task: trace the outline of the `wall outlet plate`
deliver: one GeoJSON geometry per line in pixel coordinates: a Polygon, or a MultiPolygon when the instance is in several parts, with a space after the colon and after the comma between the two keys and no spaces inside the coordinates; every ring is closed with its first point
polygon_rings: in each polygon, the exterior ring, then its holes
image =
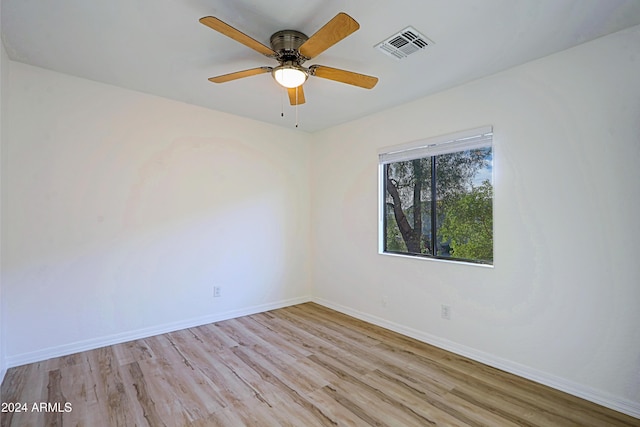
{"type": "Polygon", "coordinates": [[[442,306],[441,304],[441,317],[446,320],[451,320],[451,307],[443,304],[442,306]]]}

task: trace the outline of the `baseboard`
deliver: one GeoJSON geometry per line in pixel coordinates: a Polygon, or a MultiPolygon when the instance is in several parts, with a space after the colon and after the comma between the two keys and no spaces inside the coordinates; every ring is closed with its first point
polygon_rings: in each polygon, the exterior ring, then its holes
{"type": "Polygon", "coordinates": [[[620,398],[590,387],[567,380],[496,356],[467,346],[383,319],[321,298],[313,297],[312,301],[323,306],[404,335],[493,367],[553,388],[631,416],[640,419],[640,403],[620,398]]]}
{"type": "MultiPolygon", "coordinates": [[[[139,329],[117,334],[95,338],[43,349],[37,351],[8,356],[5,361],[8,368],[46,360],[51,358],[69,355],[75,353],[149,337],[183,329],[244,316],[276,309],[311,301],[311,297],[306,296],[284,300],[227,311],[146,328],[139,329]]],[[[3,378],[5,372],[1,372],[3,378]]]]}

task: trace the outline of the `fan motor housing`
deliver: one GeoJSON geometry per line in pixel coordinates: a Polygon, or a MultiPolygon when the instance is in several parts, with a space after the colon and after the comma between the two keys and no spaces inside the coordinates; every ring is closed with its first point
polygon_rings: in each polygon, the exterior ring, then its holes
{"type": "Polygon", "coordinates": [[[271,48],[278,54],[278,59],[281,61],[296,61],[303,62],[306,58],[301,56],[298,50],[301,45],[308,40],[308,36],[301,32],[294,30],[282,30],[273,34],[270,39],[271,48]]]}

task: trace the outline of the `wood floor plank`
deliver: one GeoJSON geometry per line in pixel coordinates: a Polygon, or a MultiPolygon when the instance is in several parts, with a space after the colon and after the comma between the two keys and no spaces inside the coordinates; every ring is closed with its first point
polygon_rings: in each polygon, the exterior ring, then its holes
{"type": "Polygon", "coordinates": [[[387,393],[387,391],[377,387],[377,384],[373,384],[366,380],[367,376],[361,377],[356,377],[341,369],[335,364],[320,360],[312,356],[308,357],[335,374],[340,379],[332,383],[331,390],[337,393],[341,390],[343,395],[340,402],[349,401],[353,403],[354,399],[359,401],[358,407],[363,408],[376,407],[378,411],[385,414],[385,418],[390,418],[395,420],[403,425],[434,425],[435,423],[428,418],[422,415],[387,393]]]}
{"type": "Polygon", "coordinates": [[[212,324],[208,324],[189,329],[197,339],[205,343],[207,347],[214,351],[221,351],[238,345],[238,343],[233,340],[219,330],[218,323],[214,323],[212,324]]]}
{"type": "MultiPolygon", "coordinates": [[[[236,377],[232,371],[226,364],[222,363],[219,357],[219,350],[212,351],[200,341],[195,341],[199,344],[195,346],[191,338],[198,336],[190,331],[177,331],[170,334],[176,345],[180,347],[180,354],[189,361],[189,366],[194,371],[190,374],[196,377],[202,376],[202,382],[207,384],[207,387],[211,387],[209,398],[213,399],[215,398],[219,407],[226,407],[228,403],[245,399],[252,395],[252,390],[243,383],[235,381],[236,377]]],[[[213,408],[214,412],[220,408],[213,408]]]]}
{"type": "Polygon", "coordinates": [[[126,392],[119,366],[116,360],[111,347],[104,347],[98,349],[89,351],[87,359],[89,366],[89,370],[97,400],[103,408],[106,406],[106,413],[108,417],[108,423],[112,426],[123,426],[140,425],[142,420],[136,418],[136,411],[131,410],[131,402],[126,392]]]}
{"type": "Polygon", "coordinates": [[[62,375],[59,369],[49,371],[49,380],[47,386],[47,390],[48,390],[46,402],[54,405],[54,409],[45,411],[45,425],[55,427],[62,426],[63,414],[64,413],[62,409],[67,401],[62,391],[61,382],[62,375]]]}
{"type": "Polygon", "coordinates": [[[536,427],[565,426],[597,427],[640,426],[639,420],[376,326],[313,303],[308,303],[187,329],[9,369],[0,390],[3,402],[45,403],[49,411],[0,413],[0,427],[81,426],[230,426],[505,426],[536,427]],[[71,405],[72,412],[58,411],[65,403],[71,405]]]}
{"type": "Polygon", "coordinates": [[[297,386],[292,386],[281,378],[275,375],[269,365],[257,363],[255,355],[253,357],[241,347],[232,348],[233,353],[249,367],[259,375],[262,381],[270,384],[276,389],[285,395],[285,403],[290,402],[301,407],[303,410],[302,414],[310,413],[314,415],[315,419],[315,424],[330,426],[335,423],[324,413],[322,409],[315,406],[310,400],[306,398],[305,394],[296,390],[297,386]]]}
{"type": "Polygon", "coordinates": [[[148,383],[150,396],[156,401],[166,401],[169,397],[180,404],[170,407],[190,422],[207,417],[211,413],[225,406],[225,404],[219,394],[215,385],[196,368],[192,362],[176,344],[171,334],[165,334],[146,341],[156,356],[152,359],[141,361],[139,363],[141,371],[145,374],[149,373],[152,377],[148,383]]]}
{"type": "Polygon", "coordinates": [[[270,331],[268,343],[270,345],[278,350],[296,358],[305,357],[311,354],[309,350],[297,344],[292,343],[281,334],[274,322],[270,322],[266,324],[257,321],[258,315],[255,316],[238,318],[238,320],[241,325],[254,333],[260,335],[264,335],[265,331],[270,331]]]}
{"type": "Polygon", "coordinates": [[[323,317],[345,328],[356,331],[362,334],[375,339],[379,343],[385,343],[399,351],[409,351],[413,353],[417,353],[435,360],[449,355],[450,353],[434,346],[380,327],[335,311],[317,304],[310,303],[305,307],[309,312],[323,317]]]}
{"type": "Polygon", "coordinates": [[[140,339],[124,343],[113,345],[112,350],[117,361],[121,365],[128,365],[134,362],[153,358],[154,356],[151,350],[143,339],[140,339]]]}
{"type": "MultiPolygon", "coordinates": [[[[136,394],[135,400],[139,403],[139,406],[142,411],[142,415],[149,426],[156,426],[161,427],[166,426],[159,413],[154,399],[150,394],[147,382],[138,362],[133,362],[126,366],[127,376],[131,379],[130,383],[135,390],[136,394]]],[[[133,407],[137,407],[137,405],[133,405],[133,407]]]]}
{"type": "Polygon", "coordinates": [[[0,391],[1,401],[4,402],[25,404],[27,411],[0,413],[0,424],[2,427],[9,426],[24,426],[35,427],[44,426],[44,416],[34,416],[33,405],[42,402],[46,402],[47,391],[46,387],[48,379],[47,361],[39,362],[15,368],[15,374],[12,369],[9,369],[0,391]],[[3,386],[9,378],[7,387],[3,386]],[[18,390],[12,390],[14,386],[18,390]]]}

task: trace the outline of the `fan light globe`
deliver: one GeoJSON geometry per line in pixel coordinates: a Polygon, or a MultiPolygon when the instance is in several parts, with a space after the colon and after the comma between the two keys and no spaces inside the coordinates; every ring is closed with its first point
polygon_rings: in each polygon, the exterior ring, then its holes
{"type": "Polygon", "coordinates": [[[286,88],[295,88],[301,85],[307,80],[308,74],[303,70],[299,68],[292,66],[282,66],[276,67],[273,71],[273,76],[276,81],[281,85],[286,88]]]}

